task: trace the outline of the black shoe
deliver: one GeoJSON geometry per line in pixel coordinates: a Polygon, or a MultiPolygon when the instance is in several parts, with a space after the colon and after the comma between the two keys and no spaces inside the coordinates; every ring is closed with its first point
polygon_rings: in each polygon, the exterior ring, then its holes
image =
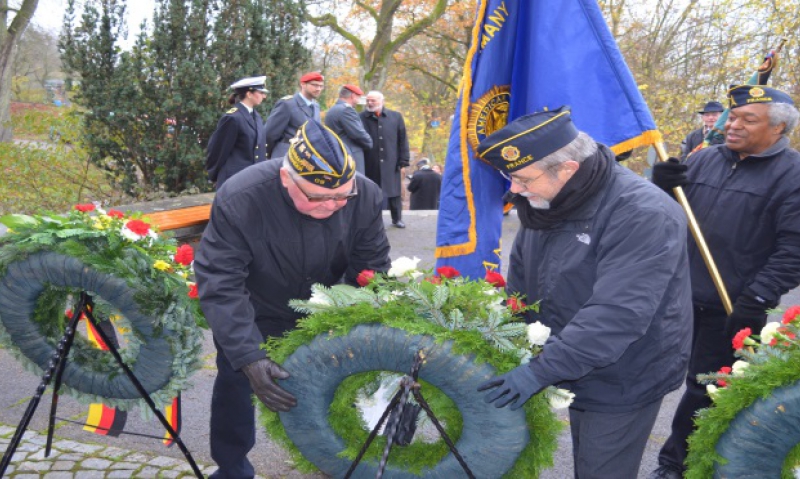
{"type": "Polygon", "coordinates": [[[402,220],[395,222],[393,222],[393,226],[397,228],[405,228],[406,226],[402,220]]]}
{"type": "Polygon", "coordinates": [[[682,479],[683,475],[681,471],[671,466],[661,465],[648,476],[648,479],[682,479]]]}

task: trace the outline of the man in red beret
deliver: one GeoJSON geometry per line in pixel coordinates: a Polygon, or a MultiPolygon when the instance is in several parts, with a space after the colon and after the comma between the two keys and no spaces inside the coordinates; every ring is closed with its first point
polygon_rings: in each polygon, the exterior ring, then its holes
{"type": "Polygon", "coordinates": [[[356,164],[356,168],[359,173],[365,174],[364,157],[364,149],[370,149],[373,145],[372,139],[365,129],[354,107],[363,96],[363,92],[358,86],[347,84],[340,88],[338,101],[327,111],[325,119],[325,125],[338,135],[348,148],[356,164]]]}
{"type": "Polygon", "coordinates": [[[295,135],[300,126],[310,119],[320,121],[320,105],[316,102],[324,88],[324,77],[318,72],[310,72],[300,76],[300,91],[292,95],[286,96],[277,101],[265,123],[267,150],[267,158],[280,158],[286,155],[289,148],[289,142],[295,135]]]}

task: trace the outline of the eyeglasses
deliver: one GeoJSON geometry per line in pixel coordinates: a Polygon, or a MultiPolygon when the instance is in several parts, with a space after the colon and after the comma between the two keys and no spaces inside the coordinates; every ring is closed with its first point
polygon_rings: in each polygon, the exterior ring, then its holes
{"type": "Polygon", "coordinates": [[[509,181],[518,185],[526,189],[532,184],[536,181],[543,176],[548,173],[546,170],[539,175],[534,178],[527,178],[523,179],[509,175],[508,173],[501,171],[499,172],[503,177],[509,181]]]}
{"type": "Polygon", "coordinates": [[[289,174],[290,177],[296,186],[309,202],[316,203],[320,203],[328,201],[340,202],[344,202],[357,196],[358,194],[357,181],[354,181],[352,189],[350,193],[343,195],[310,195],[304,191],[297,181],[293,174],[289,174]]]}
{"type": "Polygon", "coordinates": [[[309,86],[315,88],[324,88],[324,83],[314,83],[308,82],[310,83],[305,83],[309,86]]]}

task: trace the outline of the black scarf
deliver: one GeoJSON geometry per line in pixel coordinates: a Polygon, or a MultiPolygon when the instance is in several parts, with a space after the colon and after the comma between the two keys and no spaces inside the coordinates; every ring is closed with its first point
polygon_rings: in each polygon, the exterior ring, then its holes
{"type": "Polygon", "coordinates": [[[520,195],[515,195],[509,200],[517,207],[519,219],[524,227],[537,230],[548,229],[560,223],[567,218],[596,194],[607,182],[615,163],[613,154],[607,147],[598,144],[598,149],[596,153],[584,160],[577,171],[567,182],[551,202],[550,209],[537,209],[532,207],[526,198],[520,195]]]}

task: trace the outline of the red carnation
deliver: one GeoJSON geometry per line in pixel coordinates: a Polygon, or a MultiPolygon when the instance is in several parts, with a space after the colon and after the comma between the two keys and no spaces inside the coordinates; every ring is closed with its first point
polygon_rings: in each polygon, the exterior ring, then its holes
{"type": "Polygon", "coordinates": [[[150,229],[150,225],[141,220],[131,220],[126,223],[126,227],[131,231],[136,234],[140,236],[144,236],[148,233],[150,229]]]}
{"type": "Polygon", "coordinates": [[[784,324],[788,324],[795,320],[800,313],[800,306],[794,305],[796,306],[792,306],[786,310],[783,316],[782,323],[784,324]]]}
{"type": "Polygon", "coordinates": [[[365,287],[371,283],[375,276],[375,271],[366,269],[360,272],[356,279],[357,282],[360,286],[365,287]]]}
{"type": "Polygon", "coordinates": [[[432,284],[437,285],[441,284],[441,277],[439,276],[431,276],[424,278],[425,279],[423,280],[432,284]]]}
{"type": "Polygon", "coordinates": [[[737,350],[743,349],[745,340],[752,334],[751,328],[745,328],[736,333],[736,334],[732,341],[733,349],[737,350]]]}
{"type": "Polygon", "coordinates": [[[519,313],[522,309],[526,307],[526,305],[522,300],[515,296],[513,296],[508,298],[507,302],[507,306],[509,307],[513,314],[519,313]]]}
{"type": "Polygon", "coordinates": [[[491,284],[496,287],[506,287],[506,282],[501,274],[493,271],[487,271],[485,278],[485,281],[491,284]]]}
{"type": "MultiPolygon", "coordinates": [[[[721,374],[729,374],[732,372],[732,368],[727,366],[723,366],[725,367],[721,367],[718,373],[721,374]]],[[[722,387],[726,387],[727,384],[725,380],[718,380],[717,382],[718,386],[722,387]]]]}
{"type": "Polygon", "coordinates": [[[441,276],[448,278],[455,278],[461,274],[458,270],[450,266],[443,266],[436,269],[436,273],[441,276]]]}
{"type": "Polygon", "coordinates": [[[193,299],[198,298],[198,289],[196,284],[193,283],[189,285],[188,297],[193,299]]]}
{"type": "Polygon", "coordinates": [[[107,215],[113,218],[122,218],[124,217],[124,213],[118,210],[110,209],[112,210],[108,210],[107,215]]]}
{"type": "Polygon", "coordinates": [[[177,248],[176,253],[174,257],[175,262],[179,264],[187,266],[191,264],[193,260],[194,256],[193,248],[189,244],[184,244],[177,248]]]}
{"type": "Polygon", "coordinates": [[[94,204],[88,203],[90,204],[78,204],[74,205],[74,209],[75,209],[81,212],[90,212],[95,210],[96,208],[94,204]]]}

